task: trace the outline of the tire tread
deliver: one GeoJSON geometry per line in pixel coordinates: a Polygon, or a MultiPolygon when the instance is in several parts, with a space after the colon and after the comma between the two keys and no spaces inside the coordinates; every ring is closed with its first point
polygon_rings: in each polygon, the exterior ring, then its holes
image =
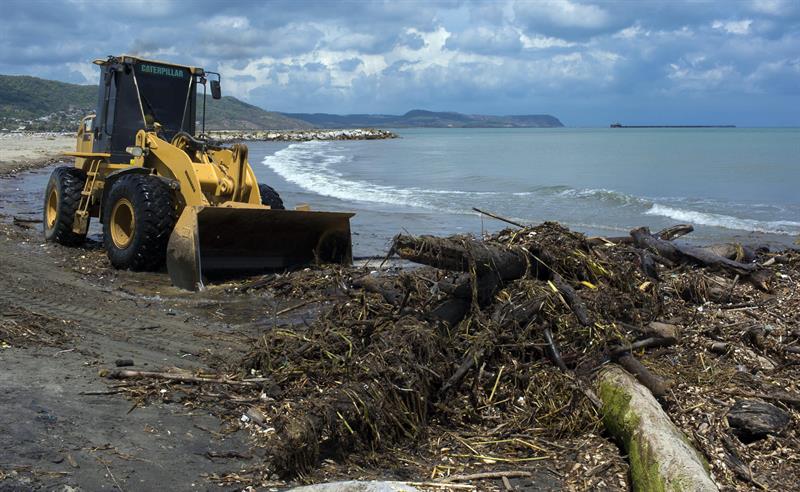
{"type": "Polygon", "coordinates": [[[259,190],[261,198],[262,205],[269,205],[272,209],[281,210],[285,210],[285,207],[281,197],[275,189],[270,186],[263,183],[259,183],[259,190]]]}
{"type": "Polygon", "coordinates": [[[81,199],[81,193],[85,185],[86,175],[84,171],[75,167],[62,166],[55,169],[51,175],[50,182],[55,181],[55,186],[59,187],[58,215],[52,231],[48,236],[46,211],[48,198],[51,186],[49,181],[45,194],[43,225],[46,239],[67,246],[79,246],[85,241],[86,235],[73,232],[74,217],[81,199]]]}
{"type": "Polygon", "coordinates": [[[151,271],[160,269],[165,261],[168,240],[176,221],[176,213],[172,193],[168,185],[156,176],[137,174],[132,174],[119,178],[112,186],[109,196],[109,202],[104,208],[104,244],[110,260],[116,268],[140,271],[151,271]],[[133,205],[136,223],[133,243],[124,250],[119,250],[114,244],[110,234],[110,213],[113,208],[113,204],[120,194],[130,200],[133,205]]]}

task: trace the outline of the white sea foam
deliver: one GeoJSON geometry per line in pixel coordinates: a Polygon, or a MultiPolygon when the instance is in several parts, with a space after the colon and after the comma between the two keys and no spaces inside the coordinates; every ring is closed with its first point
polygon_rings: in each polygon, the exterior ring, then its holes
{"type": "Polygon", "coordinates": [[[495,195],[500,194],[495,192],[473,192],[454,190],[441,190],[417,188],[401,188],[346,178],[336,167],[346,162],[348,157],[329,152],[329,142],[312,141],[288,145],[290,146],[264,158],[263,163],[286,180],[308,191],[322,195],[347,201],[357,201],[419,207],[430,209],[455,211],[446,205],[452,205],[452,200],[448,200],[448,196],[467,195],[495,195]]]}
{"type": "Polygon", "coordinates": [[[644,213],[648,215],[657,215],[697,225],[704,225],[737,230],[788,235],[795,235],[800,234],[800,222],[783,220],[773,221],[762,221],[712,213],[702,212],[660,205],[656,203],[644,213]]]}

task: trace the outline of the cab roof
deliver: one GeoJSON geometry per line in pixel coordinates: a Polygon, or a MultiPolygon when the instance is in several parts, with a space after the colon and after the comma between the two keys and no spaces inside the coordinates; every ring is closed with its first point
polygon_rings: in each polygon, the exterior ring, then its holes
{"type": "Polygon", "coordinates": [[[147,62],[162,65],[187,69],[194,75],[202,75],[205,73],[203,68],[168,62],[158,60],[148,59],[136,56],[123,54],[118,56],[110,56],[106,59],[97,59],[93,61],[94,64],[102,66],[114,62],[130,62],[134,61],[139,62],[147,62]]]}

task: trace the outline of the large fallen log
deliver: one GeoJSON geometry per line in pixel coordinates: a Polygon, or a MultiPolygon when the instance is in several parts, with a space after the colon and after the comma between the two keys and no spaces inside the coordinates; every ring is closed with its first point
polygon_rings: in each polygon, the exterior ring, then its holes
{"type": "MultiPolygon", "coordinates": [[[[691,224],[679,224],[663,229],[654,235],[658,238],[667,241],[671,241],[677,238],[693,232],[694,228],[691,224]]],[[[632,244],[634,239],[630,236],[612,237],[594,237],[588,238],[588,242],[593,245],[612,244],[632,244]]]]}
{"type": "Polygon", "coordinates": [[[640,248],[651,251],[669,260],[680,263],[694,263],[704,266],[728,271],[742,275],[752,274],[758,270],[759,266],[755,264],[738,262],[701,248],[677,244],[663,240],[652,235],[648,227],[640,227],[631,231],[630,233],[635,245],[640,248]]]}
{"type": "MultiPolygon", "coordinates": [[[[593,322],[581,298],[569,283],[539,260],[522,249],[503,246],[462,237],[458,238],[445,238],[425,236],[396,235],[391,249],[402,258],[441,269],[464,272],[470,272],[474,269],[478,280],[477,293],[493,292],[499,286],[497,281],[511,281],[522,277],[529,271],[535,277],[552,281],[582,325],[589,327],[593,322]]],[[[463,297],[471,287],[471,283],[449,287],[454,296],[463,297]]],[[[439,287],[447,291],[444,283],[439,287]]],[[[542,251],[539,256],[547,256],[542,251]]]]}
{"type": "Polygon", "coordinates": [[[643,491],[677,490],[686,491],[714,491],[718,490],[708,471],[708,465],[701,456],[689,443],[688,439],[673,423],[649,391],[637,382],[635,378],[616,365],[610,364],[600,372],[595,380],[597,393],[602,403],[601,411],[605,428],[628,452],[633,489],[643,491]]]}
{"type": "Polygon", "coordinates": [[[431,236],[413,236],[400,234],[394,237],[392,250],[404,259],[446,270],[466,272],[471,272],[474,266],[476,275],[480,276],[492,273],[498,276],[502,280],[510,280],[521,278],[526,272],[530,264],[536,261],[529,258],[525,251],[520,248],[511,248],[465,238],[443,238],[431,236]]]}
{"type": "Polygon", "coordinates": [[[657,238],[667,241],[671,241],[679,237],[681,237],[694,231],[693,225],[689,224],[678,224],[673,226],[663,229],[656,234],[657,238]]]}

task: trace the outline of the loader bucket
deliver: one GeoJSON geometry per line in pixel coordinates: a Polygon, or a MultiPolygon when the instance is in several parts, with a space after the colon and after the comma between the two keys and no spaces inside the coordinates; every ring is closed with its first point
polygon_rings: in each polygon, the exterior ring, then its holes
{"type": "Polygon", "coordinates": [[[352,260],[350,228],[349,219],[355,214],[270,209],[265,207],[237,204],[237,206],[187,206],[179,218],[169,240],[167,254],[167,268],[173,284],[186,290],[200,290],[207,278],[230,278],[235,276],[273,270],[280,270],[315,263],[331,263],[350,264],[352,260]]]}

